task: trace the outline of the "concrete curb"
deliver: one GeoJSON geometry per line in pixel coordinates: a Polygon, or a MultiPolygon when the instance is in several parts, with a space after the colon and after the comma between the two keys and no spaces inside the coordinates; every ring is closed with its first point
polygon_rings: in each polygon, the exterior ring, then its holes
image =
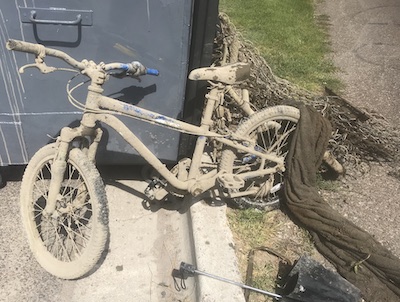
{"type": "MultiPolygon", "coordinates": [[[[235,248],[231,231],[228,226],[226,215],[226,206],[214,207],[208,205],[201,200],[193,203],[189,210],[189,216],[191,225],[192,241],[192,248],[197,269],[212,274],[238,282],[242,282],[239,271],[237,258],[235,254],[235,248]]],[[[245,302],[243,290],[237,286],[204,276],[197,276],[197,302],[245,302]]]]}

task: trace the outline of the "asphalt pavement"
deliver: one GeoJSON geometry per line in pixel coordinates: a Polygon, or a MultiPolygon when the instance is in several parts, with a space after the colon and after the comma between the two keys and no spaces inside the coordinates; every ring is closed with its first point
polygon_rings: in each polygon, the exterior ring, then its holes
{"type": "MultiPolygon", "coordinates": [[[[399,119],[400,113],[400,2],[396,0],[364,0],[352,1],[340,0],[330,1],[326,0],[317,4],[317,13],[329,16],[329,31],[332,49],[332,57],[335,64],[339,69],[338,75],[343,81],[346,86],[341,96],[354,105],[377,113],[388,122],[400,129],[399,119]]],[[[397,164],[392,165],[376,163],[369,165],[368,170],[364,175],[349,175],[347,183],[349,194],[338,205],[342,212],[355,223],[370,233],[385,246],[389,248],[395,255],[400,256],[400,221],[398,213],[400,183],[398,178],[392,177],[398,170],[397,164]]]]}
{"type": "Polygon", "coordinates": [[[40,267],[32,256],[26,241],[19,214],[19,197],[21,169],[12,170],[12,179],[0,192],[0,301],[9,302],[46,302],[111,301],[115,302],[138,301],[165,301],[244,302],[243,293],[239,287],[212,279],[199,276],[188,278],[183,285],[180,279],[173,279],[172,271],[179,268],[181,262],[193,264],[200,270],[236,281],[241,281],[237,266],[232,236],[226,222],[225,207],[211,207],[203,201],[188,198],[184,201],[170,201],[166,203],[156,203],[150,206],[143,202],[144,198],[143,192],[147,185],[141,178],[139,170],[131,171],[115,167],[102,172],[102,176],[105,181],[110,213],[110,238],[107,249],[93,272],[85,278],[71,281],[58,279],[49,274],[40,267]]]}
{"type": "Polygon", "coordinates": [[[400,2],[396,0],[365,0],[351,1],[341,0],[329,1],[325,0],[317,5],[318,13],[329,16],[330,30],[330,40],[332,44],[332,57],[335,64],[339,69],[338,75],[346,85],[342,96],[356,106],[378,112],[397,126],[400,109],[400,2]]]}

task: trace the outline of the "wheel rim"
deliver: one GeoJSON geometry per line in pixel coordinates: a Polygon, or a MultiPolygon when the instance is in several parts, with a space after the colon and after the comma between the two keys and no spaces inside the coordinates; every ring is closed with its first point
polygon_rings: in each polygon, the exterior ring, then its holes
{"type": "Polygon", "coordinates": [[[33,184],[29,213],[31,228],[34,237],[38,238],[43,248],[56,259],[63,262],[72,262],[80,257],[89,243],[92,231],[92,220],[94,216],[89,192],[86,185],[83,176],[73,161],[68,161],[67,167],[57,200],[56,209],[54,213],[51,217],[46,217],[43,213],[47,200],[51,174],[50,170],[51,168],[52,159],[48,157],[42,164],[37,171],[33,184]]]}
{"type": "MultiPolygon", "coordinates": [[[[262,152],[274,154],[284,160],[289,150],[289,144],[290,138],[297,125],[297,119],[284,117],[267,121],[263,121],[254,126],[251,130],[241,134],[256,142],[256,150],[262,152]]],[[[274,205],[279,203],[278,193],[283,183],[283,171],[279,171],[274,174],[265,175],[264,177],[257,178],[246,181],[244,188],[240,191],[246,191],[251,189],[258,188],[257,192],[249,196],[234,198],[236,204],[242,207],[250,206],[263,208],[269,206],[274,205]]],[[[250,154],[237,153],[233,163],[234,173],[239,173],[246,169],[251,169],[252,172],[260,169],[276,167],[276,163],[267,161],[262,161],[260,158],[250,154]]]]}

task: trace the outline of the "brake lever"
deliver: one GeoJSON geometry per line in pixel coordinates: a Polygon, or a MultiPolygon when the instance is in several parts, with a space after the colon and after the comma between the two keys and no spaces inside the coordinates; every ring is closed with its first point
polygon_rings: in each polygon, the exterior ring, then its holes
{"type": "Polygon", "coordinates": [[[49,66],[46,65],[46,64],[41,57],[36,57],[35,62],[36,63],[31,64],[27,64],[21,67],[20,66],[19,73],[24,73],[25,69],[30,68],[38,68],[43,74],[54,72],[57,68],[49,66]]]}

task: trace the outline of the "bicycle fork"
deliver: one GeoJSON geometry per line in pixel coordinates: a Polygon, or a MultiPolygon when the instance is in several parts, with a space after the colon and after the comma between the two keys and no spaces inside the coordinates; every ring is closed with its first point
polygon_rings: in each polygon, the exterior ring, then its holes
{"type": "Polygon", "coordinates": [[[46,205],[43,211],[44,216],[49,216],[53,214],[56,208],[57,201],[61,186],[64,176],[67,164],[67,156],[69,145],[69,143],[61,141],[58,146],[56,154],[52,164],[51,165],[51,177],[46,205]]]}
{"type": "Polygon", "coordinates": [[[55,212],[64,176],[66,171],[69,151],[71,142],[78,137],[84,137],[89,136],[93,138],[93,140],[88,149],[87,153],[88,159],[94,162],[97,149],[99,143],[103,132],[100,128],[87,127],[82,124],[78,127],[74,128],[64,127],[61,131],[60,135],[57,140],[58,145],[51,167],[51,177],[46,205],[43,211],[43,215],[50,216],[55,212]]]}

